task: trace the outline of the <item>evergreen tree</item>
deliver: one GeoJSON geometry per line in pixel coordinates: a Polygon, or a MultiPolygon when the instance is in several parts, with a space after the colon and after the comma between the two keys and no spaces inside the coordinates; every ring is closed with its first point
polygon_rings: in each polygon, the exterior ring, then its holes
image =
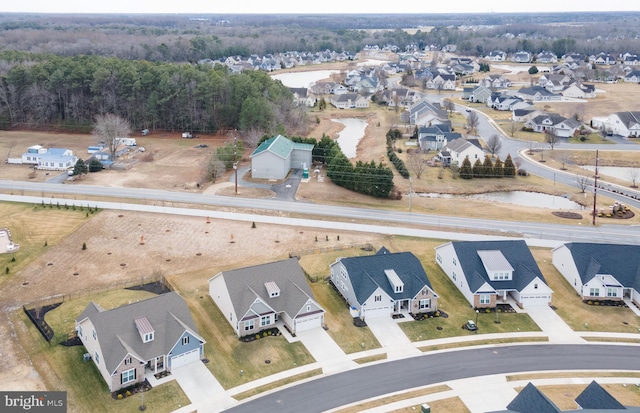
{"type": "Polygon", "coordinates": [[[508,154],[506,159],[505,160],[503,168],[503,176],[508,177],[515,177],[516,173],[516,169],[510,154],[508,154]]]}
{"type": "Polygon", "coordinates": [[[73,175],[76,176],[81,176],[87,174],[88,170],[88,166],[86,164],[83,159],[79,158],[75,165],[74,166],[73,171],[73,175]]]}
{"type": "Polygon", "coordinates": [[[479,160],[481,159],[477,159],[474,164],[472,169],[473,177],[480,178],[484,177],[483,176],[483,166],[481,161],[479,160]]]}
{"type": "Polygon", "coordinates": [[[489,178],[493,176],[493,164],[488,154],[485,158],[483,165],[483,177],[489,178]]]}
{"type": "Polygon", "coordinates": [[[495,177],[502,178],[504,174],[504,170],[503,163],[500,159],[498,156],[493,166],[493,176],[495,177]]]}
{"type": "Polygon", "coordinates": [[[463,161],[461,167],[460,167],[458,172],[460,177],[464,179],[472,179],[473,175],[473,173],[471,163],[467,155],[463,161]]]}

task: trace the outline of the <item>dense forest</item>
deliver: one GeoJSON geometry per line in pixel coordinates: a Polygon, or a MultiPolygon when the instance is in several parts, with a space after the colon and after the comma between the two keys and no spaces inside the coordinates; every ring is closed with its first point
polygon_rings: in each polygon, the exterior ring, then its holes
{"type": "Polygon", "coordinates": [[[185,130],[202,133],[226,129],[256,130],[271,133],[304,129],[305,114],[292,105],[292,93],[280,83],[274,81],[264,72],[249,72],[231,75],[223,66],[213,68],[207,65],[175,64],[84,55],[68,57],[48,55],[34,55],[18,52],[0,52],[0,59],[12,67],[0,77],[0,127],[7,128],[19,125],[34,127],[56,126],[65,130],[86,131],[90,130],[97,114],[112,113],[127,119],[135,129],[185,130]]]}

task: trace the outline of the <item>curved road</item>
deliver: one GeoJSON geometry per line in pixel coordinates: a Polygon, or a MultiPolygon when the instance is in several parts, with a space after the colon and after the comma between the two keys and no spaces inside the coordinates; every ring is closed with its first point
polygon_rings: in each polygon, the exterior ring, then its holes
{"type": "Polygon", "coordinates": [[[231,413],[260,412],[267,413],[322,412],[351,403],[382,395],[417,387],[477,376],[532,371],[561,370],[640,370],[640,346],[584,345],[553,345],[545,344],[483,348],[424,355],[396,361],[386,362],[316,379],[275,392],[241,404],[225,411],[231,413]]]}

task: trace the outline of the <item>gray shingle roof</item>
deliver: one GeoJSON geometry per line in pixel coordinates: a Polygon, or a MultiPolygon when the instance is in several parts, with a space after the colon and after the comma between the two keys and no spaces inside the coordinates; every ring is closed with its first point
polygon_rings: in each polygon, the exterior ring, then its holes
{"type": "Polygon", "coordinates": [[[363,303],[379,287],[390,296],[396,299],[413,298],[426,286],[433,290],[427,275],[417,257],[411,252],[390,253],[384,246],[375,255],[344,258],[340,260],[347,270],[356,296],[359,303],[363,303]],[[395,293],[384,271],[393,268],[404,284],[403,293],[395,293]]]}
{"type": "Polygon", "coordinates": [[[594,243],[568,243],[564,245],[570,251],[576,266],[579,275],[583,284],[589,281],[598,274],[610,274],[626,287],[640,290],[640,246],[634,245],[602,244],[594,243]]]}
{"type": "Polygon", "coordinates": [[[469,284],[471,291],[474,292],[486,282],[497,290],[515,290],[520,291],[538,276],[542,282],[546,281],[524,240],[509,240],[505,241],[469,241],[451,242],[469,284]],[[514,269],[512,280],[506,280],[492,281],[486,272],[478,251],[493,251],[498,249],[514,269]]]}
{"type": "Polygon", "coordinates": [[[296,257],[285,260],[225,271],[222,274],[237,317],[240,318],[244,316],[258,297],[276,312],[284,312],[293,318],[297,315],[309,299],[316,300],[296,257]],[[265,286],[266,282],[274,282],[280,290],[280,295],[276,297],[270,297],[265,286]]]}
{"type": "Polygon", "coordinates": [[[593,380],[575,400],[582,409],[602,409],[625,410],[626,408],[597,383],[593,380]]]}
{"type": "Polygon", "coordinates": [[[522,413],[561,413],[560,409],[531,383],[528,383],[516,397],[507,407],[511,411],[522,413]]]}
{"type": "Polygon", "coordinates": [[[113,372],[129,352],[145,361],[161,355],[167,355],[186,330],[204,343],[198,332],[186,302],[175,292],[171,292],[148,299],[109,310],[104,310],[92,301],[77,319],[78,323],[88,317],[94,326],[101,346],[106,367],[109,372],[113,372]],[[145,316],[155,331],[155,337],[151,342],[143,343],[134,320],[145,316]]]}

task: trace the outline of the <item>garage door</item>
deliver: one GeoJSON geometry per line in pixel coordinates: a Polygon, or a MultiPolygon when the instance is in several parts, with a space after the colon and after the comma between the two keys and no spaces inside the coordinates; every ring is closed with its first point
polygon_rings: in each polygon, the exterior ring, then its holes
{"type": "Polygon", "coordinates": [[[551,297],[548,295],[537,295],[533,296],[529,295],[529,296],[521,296],[521,302],[524,308],[530,307],[541,306],[547,306],[551,300],[551,297]]]}
{"type": "Polygon", "coordinates": [[[194,350],[175,356],[171,357],[171,369],[175,368],[180,367],[199,360],[199,349],[194,349],[194,350]]]}
{"type": "Polygon", "coordinates": [[[322,315],[317,315],[296,319],[295,321],[296,325],[295,329],[296,333],[308,330],[314,328],[318,327],[322,327],[322,315]]]}
{"type": "Polygon", "coordinates": [[[391,307],[387,306],[388,307],[369,308],[364,310],[363,317],[364,315],[365,321],[366,319],[367,318],[374,318],[389,317],[391,313],[391,307]]]}

